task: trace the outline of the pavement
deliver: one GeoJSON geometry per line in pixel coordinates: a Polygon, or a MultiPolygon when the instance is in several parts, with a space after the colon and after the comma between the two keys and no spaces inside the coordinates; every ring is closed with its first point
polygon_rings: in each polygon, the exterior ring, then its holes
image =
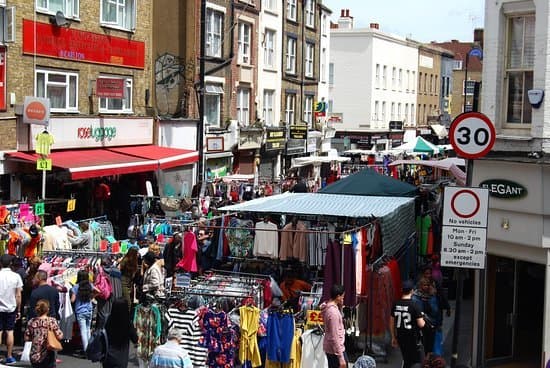
{"type": "MultiPolygon", "coordinates": [[[[472,334],[473,302],[471,299],[467,299],[462,302],[461,325],[459,333],[457,365],[462,365],[466,367],[471,367],[472,334]]],[[[68,349],[58,354],[58,359],[62,360],[56,365],[59,367],[95,368],[100,367],[100,363],[93,363],[79,356],[68,349]]],[[[451,361],[451,352],[454,318],[454,301],[450,301],[452,309],[451,317],[445,317],[442,325],[444,340],[444,357],[449,368],[451,361]]],[[[402,361],[400,352],[398,348],[394,349],[390,347],[385,359],[377,358],[377,367],[382,368],[401,368],[402,361]]],[[[131,346],[130,355],[129,368],[139,368],[138,364],[135,349],[131,346]]],[[[14,347],[14,354],[18,359],[22,350],[21,346],[14,347]]],[[[0,348],[0,357],[5,358],[5,345],[0,348]]],[[[9,366],[15,366],[26,367],[30,365],[18,362],[9,366]]],[[[0,364],[0,368],[4,368],[8,366],[0,364]]],[[[354,367],[350,362],[349,368],[354,367]]]]}

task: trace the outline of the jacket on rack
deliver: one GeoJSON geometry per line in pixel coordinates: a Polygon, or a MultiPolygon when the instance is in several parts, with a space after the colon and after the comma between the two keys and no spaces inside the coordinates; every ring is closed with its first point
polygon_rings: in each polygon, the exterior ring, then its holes
{"type": "Polygon", "coordinates": [[[282,260],[286,260],[290,258],[296,258],[305,263],[307,252],[306,231],[306,227],[302,221],[298,221],[295,226],[291,222],[283,227],[281,234],[280,259],[282,260]]]}

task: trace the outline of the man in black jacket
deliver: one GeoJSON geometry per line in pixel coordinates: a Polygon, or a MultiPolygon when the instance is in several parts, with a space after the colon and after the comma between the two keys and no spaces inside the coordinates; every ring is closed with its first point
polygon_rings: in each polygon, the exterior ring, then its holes
{"type": "Polygon", "coordinates": [[[36,288],[32,290],[29,301],[30,310],[29,311],[29,319],[35,317],[36,317],[35,308],[37,301],[43,299],[48,300],[50,307],[49,316],[56,318],[58,321],[60,318],[59,313],[60,305],[59,298],[59,294],[56,288],[51,286],[47,284],[47,280],[48,276],[46,271],[38,270],[36,274],[34,279],[37,286],[36,288]]]}

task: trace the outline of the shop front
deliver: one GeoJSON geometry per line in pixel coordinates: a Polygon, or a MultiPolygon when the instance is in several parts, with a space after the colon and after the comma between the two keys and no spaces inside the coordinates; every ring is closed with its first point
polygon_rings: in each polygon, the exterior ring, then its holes
{"type": "Polygon", "coordinates": [[[262,146],[260,157],[259,178],[260,182],[272,182],[278,178],[281,174],[281,155],[285,150],[286,132],[284,128],[266,128],[266,137],[265,142],[262,146]]]}
{"type": "Polygon", "coordinates": [[[292,158],[297,156],[299,157],[305,155],[307,151],[306,149],[307,137],[307,125],[291,125],[289,128],[289,138],[286,143],[285,152],[285,174],[291,168],[292,164],[292,158]]]}
{"type": "Polygon", "coordinates": [[[474,366],[543,367],[550,357],[550,297],[549,266],[550,262],[549,245],[550,230],[547,223],[550,168],[537,164],[522,164],[492,159],[488,160],[477,160],[474,167],[473,186],[487,187],[489,191],[489,213],[487,239],[487,259],[485,271],[476,271],[476,277],[473,324],[474,328],[474,366]]]}
{"type": "Polygon", "coordinates": [[[236,157],[233,164],[234,169],[234,173],[249,175],[257,175],[257,161],[259,161],[259,155],[263,138],[263,129],[257,128],[241,128],[240,130],[239,141],[237,149],[234,153],[236,157]]]}

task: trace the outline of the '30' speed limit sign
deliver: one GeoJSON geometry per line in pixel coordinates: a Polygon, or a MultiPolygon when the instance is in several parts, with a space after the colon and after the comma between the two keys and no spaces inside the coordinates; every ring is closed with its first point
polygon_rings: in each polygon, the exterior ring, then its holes
{"type": "Polygon", "coordinates": [[[496,134],[494,126],[488,117],[481,113],[477,112],[468,112],[461,114],[454,119],[450,127],[449,135],[451,144],[457,154],[463,158],[472,159],[480,158],[486,155],[492,148],[495,142],[496,134]]]}

